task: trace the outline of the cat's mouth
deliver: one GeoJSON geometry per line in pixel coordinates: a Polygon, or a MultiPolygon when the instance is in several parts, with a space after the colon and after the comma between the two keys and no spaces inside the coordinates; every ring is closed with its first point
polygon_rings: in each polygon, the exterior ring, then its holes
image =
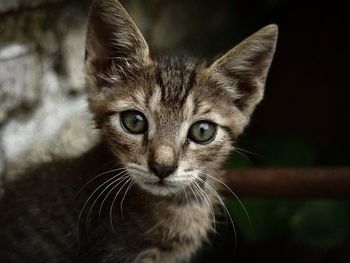
{"type": "Polygon", "coordinates": [[[149,181],[143,182],[146,184],[151,186],[160,187],[164,187],[175,188],[179,187],[177,183],[176,185],[175,183],[170,181],[166,179],[157,179],[157,181],[149,181]]]}
{"type": "Polygon", "coordinates": [[[184,176],[179,176],[178,171],[173,173],[166,177],[162,178],[158,177],[154,173],[143,168],[139,166],[137,168],[134,164],[132,165],[128,164],[126,167],[130,176],[141,189],[154,195],[162,196],[173,195],[181,191],[186,183],[184,180],[179,178],[184,176]]]}
{"type": "Polygon", "coordinates": [[[154,186],[163,187],[175,187],[175,185],[168,181],[161,179],[160,179],[156,182],[146,182],[146,184],[154,186]]]}
{"type": "Polygon", "coordinates": [[[156,179],[144,178],[141,179],[140,177],[136,175],[130,174],[130,175],[134,180],[137,185],[142,189],[154,195],[163,196],[176,194],[181,188],[178,183],[171,182],[170,180],[166,179],[156,179]]]}
{"type": "Polygon", "coordinates": [[[159,180],[156,182],[147,182],[139,183],[139,186],[146,191],[152,194],[160,196],[164,196],[176,194],[179,190],[179,187],[170,182],[168,182],[163,180],[159,180]]]}

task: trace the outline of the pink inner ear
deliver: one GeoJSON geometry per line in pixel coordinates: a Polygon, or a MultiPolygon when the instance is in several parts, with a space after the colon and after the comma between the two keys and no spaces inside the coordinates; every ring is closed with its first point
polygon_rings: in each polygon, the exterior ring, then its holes
{"type": "Polygon", "coordinates": [[[101,42],[98,41],[96,36],[96,38],[94,38],[90,41],[88,51],[91,51],[91,53],[89,54],[92,58],[94,60],[100,59],[107,58],[107,54],[106,49],[101,42]]]}
{"type": "Polygon", "coordinates": [[[87,48],[88,55],[89,55],[96,71],[97,72],[104,72],[108,67],[112,60],[111,52],[108,52],[108,48],[103,45],[98,39],[97,37],[94,38],[89,40],[89,42],[87,48]]]}

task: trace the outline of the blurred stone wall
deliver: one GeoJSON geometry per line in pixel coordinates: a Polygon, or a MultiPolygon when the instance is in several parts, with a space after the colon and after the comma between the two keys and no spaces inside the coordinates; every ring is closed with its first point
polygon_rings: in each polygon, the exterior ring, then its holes
{"type": "MultiPolygon", "coordinates": [[[[84,42],[86,22],[90,0],[0,0],[0,179],[11,179],[33,162],[48,160],[51,155],[77,155],[96,142],[97,136],[92,127],[92,123],[87,108],[83,69],[84,42]]],[[[224,0],[217,3],[210,0],[194,1],[131,0],[122,1],[140,28],[149,44],[153,53],[188,53],[194,55],[205,55],[224,50],[231,46],[232,38],[227,41],[227,29],[230,24],[230,0],[224,0]]]]}
{"type": "Polygon", "coordinates": [[[87,108],[84,83],[83,66],[84,40],[87,9],[87,4],[75,1],[45,0],[1,0],[0,5],[0,149],[0,173],[3,179],[10,179],[32,162],[47,160],[52,154],[75,155],[84,150],[96,140],[96,136],[93,131],[87,108]]]}

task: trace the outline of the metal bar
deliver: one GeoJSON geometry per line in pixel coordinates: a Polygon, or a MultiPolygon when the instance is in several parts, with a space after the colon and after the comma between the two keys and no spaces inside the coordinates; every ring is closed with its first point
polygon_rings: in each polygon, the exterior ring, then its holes
{"type": "MultiPolygon", "coordinates": [[[[229,187],[240,197],[282,197],[305,198],[350,198],[350,167],[335,167],[333,168],[328,167],[324,168],[268,168],[240,169],[227,171],[225,175],[224,180],[229,187]]],[[[227,190],[223,189],[222,193],[227,196],[231,195],[227,190]]]]}

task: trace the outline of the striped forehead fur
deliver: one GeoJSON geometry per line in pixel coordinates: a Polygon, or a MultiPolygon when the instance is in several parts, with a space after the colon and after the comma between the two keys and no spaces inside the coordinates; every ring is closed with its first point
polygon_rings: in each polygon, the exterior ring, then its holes
{"type": "Polygon", "coordinates": [[[182,105],[184,102],[191,89],[195,84],[197,73],[199,69],[203,64],[198,60],[188,57],[183,56],[173,57],[164,56],[157,59],[155,65],[155,77],[157,83],[161,89],[162,95],[162,99],[164,102],[171,103],[174,105],[182,105]]]}

